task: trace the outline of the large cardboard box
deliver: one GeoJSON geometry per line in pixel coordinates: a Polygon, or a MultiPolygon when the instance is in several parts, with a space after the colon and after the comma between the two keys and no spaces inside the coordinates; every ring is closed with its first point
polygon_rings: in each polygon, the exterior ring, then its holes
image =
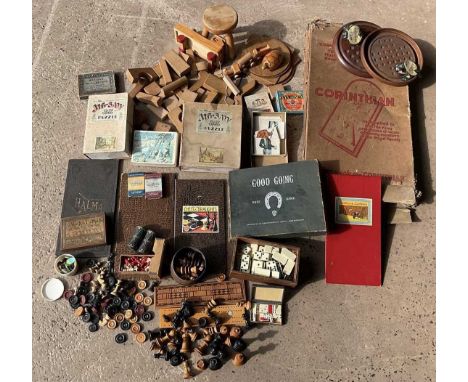
{"type": "Polygon", "coordinates": [[[339,173],[382,176],[384,186],[383,201],[409,206],[415,204],[415,185],[408,87],[393,87],[372,79],[358,77],[348,72],[340,63],[335,55],[332,43],[334,35],[341,25],[322,21],[315,21],[309,25],[306,33],[305,60],[305,119],[306,136],[305,159],[318,159],[322,168],[339,173]]]}
{"type": "Polygon", "coordinates": [[[133,100],[129,98],[127,93],[118,93],[116,94],[111,94],[93,95],[89,96],[88,103],[86,126],[84,138],[83,154],[92,159],[122,159],[129,158],[131,154],[131,135],[133,123],[133,100]]]}

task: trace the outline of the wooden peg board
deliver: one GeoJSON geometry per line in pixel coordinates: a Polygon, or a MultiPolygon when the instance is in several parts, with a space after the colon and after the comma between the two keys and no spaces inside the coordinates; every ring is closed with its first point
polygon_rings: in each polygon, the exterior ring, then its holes
{"type": "MultiPolygon", "coordinates": [[[[243,317],[244,309],[243,307],[232,304],[226,305],[218,305],[211,310],[214,314],[222,319],[223,325],[230,325],[245,326],[245,321],[243,317]]],[[[162,315],[165,315],[172,319],[172,318],[180,307],[170,307],[166,308],[159,308],[159,328],[172,328],[171,322],[165,322],[162,315]]],[[[208,317],[203,311],[205,306],[195,306],[194,309],[195,313],[187,320],[191,326],[198,327],[198,319],[202,317],[208,317]]],[[[214,322],[211,322],[209,326],[214,326],[214,322]]]]}
{"type": "Polygon", "coordinates": [[[194,304],[202,304],[206,303],[212,299],[215,299],[218,303],[235,302],[244,302],[246,299],[244,281],[227,281],[225,282],[203,283],[190,286],[161,286],[156,288],[154,298],[156,308],[161,307],[175,306],[179,307],[182,301],[186,300],[191,302],[194,304]]]}

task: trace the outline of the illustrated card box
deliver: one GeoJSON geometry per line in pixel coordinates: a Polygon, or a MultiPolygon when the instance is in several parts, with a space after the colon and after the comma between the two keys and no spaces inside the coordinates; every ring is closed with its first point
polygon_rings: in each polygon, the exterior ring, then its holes
{"type": "Polygon", "coordinates": [[[328,190],[330,223],[325,246],[325,274],[327,283],[381,286],[381,178],[376,176],[367,176],[328,174],[327,181],[328,190]]]}
{"type": "MultiPolygon", "coordinates": [[[[114,217],[116,206],[117,191],[119,175],[119,160],[100,160],[75,159],[69,160],[62,205],[61,218],[65,218],[85,215],[93,213],[105,213],[106,217],[106,236],[108,245],[104,245],[95,247],[70,251],[65,252],[70,253],[77,257],[87,258],[88,257],[105,257],[109,255],[111,251],[111,245],[114,241],[114,217]]],[[[56,256],[64,253],[61,247],[61,230],[59,230],[56,249],[56,256]]]]}
{"type": "Polygon", "coordinates": [[[408,86],[398,87],[387,85],[375,79],[358,77],[347,71],[341,64],[335,55],[332,43],[335,34],[342,24],[315,21],[309,25],[306,36],[305,59],[305,94],[304,124],[306,131],[305,159],[318,159],[323,169],[338,173],[382,176],[384,187],[384,202],[410,205],[415,203],[415,183],[408,86]],[[392,192],[387,192],[387,185],[392,185],[392,192]]]}
{"type": "Polygon", "coordinates": [[[129,97],[127,93],[111,94],[91,95],[88,99],[87,117],[84,138],[83,154],[92,159],[124,159],[130,157],[131,148],[130,144],[133,121],[133,100],[129,97]]]}
{"type": "Polygon", "coordinates": [[[241,156],[242,112],[242,105],[213,104],[184,102],[183,119],[184,132],[182,137],[180,155],[180,166],[182,170],[226,173],[231,170],[240,168],[241,156]]]}
{"type": "Polygon", "coordinates": [[[263,167],[244,169],[230,172],[229,176],[231,223],[231,233],[233,237],[239,236],[258,237],[292,237],[325,234],[326,228],[318,161],[312,160],[263,167]]]}
{"type": "Polygon", "coordinates": [[[252,238],[242,237],[237,237],[235,244],[234,253],[229,276],[235,278],[263,283],[280,285],[291,287],[296,287],[298,282],[299,266],[300,248],[295,246],[252,238]],[[255,268],[255,261],[260,262],[259,267],[255,268]]]}
{"type": "Polygon", "coordinates": [[[132,173],[128,173],[128,197],[141,197],[145,196],[145,173],[141,172],[136,172],[132,173]]]}
{"type": "Polygon", "coordinates": [[[298,91],[281,90],[276,92],[275,96],[276,110],[279,112],[285,112],[293,114],[302,114],[304,110],[304,96],[302,90],[298,91]]]}
{"type": "Polygon", "coordinates": [[[115,74],[113,71],[106,71],[104,72],[100,72],[80,74],[78,75],[78,79],[79,95],[80,99],[88,99],[89,95],[104,94],[109,94],[116,93],[116,89],[115,74]]]}
{"type": "Polygon", "coordinates": [[[251,152],[253,157],[253,163],[255,167],[259,167],[276,164],[288,163],[286,121],[286,113],[270,112],[264,112],[252,111],[252,148],[251,152]]]}
{"type": "Polygon", "coordinates": [[[276,286],[268,286],[253,284],[251,290],[251,300],[252,306],[250,312],[250,320],[252,323],[282,325],[283,309],[284,288],[276,286]]]}
{"type": "Polygon", "coordinates": [[[256,111],[274,112],[275,111],[271,102],[268,92],[263,91],[261,92],[255,93],[251,95],[244,97],[244,101],[249,112],[256,111]]]}
{"type": "Polygon", "coordinates": [[[102,245],[106,245],[106,221],[105,214],[101,212],[102,213],[89,214],[85,215],[62,218],[61,225],[61,246],[62,250],[74,250],[83,248],[94,247],[102,245]]]}
{"type": "Polygon", "coordinates": [[[167,132],[149,131],[135,130],[134,133],[133,142],[132,163],[144,165],[151,165],[161,167],[177,167],[178,150],[179,134],[176,132],[167,132]]]}
{"type": "Polygon", "coordinates": [[[145,198],[148,199],[160,199],[162,196],[162,177],[160,173],[146,173],[145,176],[145,198]]]}
{"type": "Polygon", "coordinates": [[[226,231],[225,226],[226,222],[225,203],[225,180],[183,180],[177,179],[175,189],[175,202],[174,233],[175,251],[185,247],[193,247],[198,249],[205,255],[207,262],[207,274],[225,273],[227,252],[226,245],[226,231]]]}

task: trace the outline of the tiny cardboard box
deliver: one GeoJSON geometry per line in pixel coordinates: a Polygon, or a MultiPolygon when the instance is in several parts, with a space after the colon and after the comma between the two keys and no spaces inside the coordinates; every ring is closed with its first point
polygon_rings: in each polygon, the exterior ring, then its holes
{"type": "Polygon", "coordinates": [[[254,284],[251,290],[251,298],[252,306],[250,312],[251,316],[249,320],[253,323],[265,324],[282,325],[282,310],[284,293],[284,289],[283,287],[254,284]]]}
{"type": "Polygon", "coordinates": [[[287,140],[287,122],[286,118],[287,116],[286,112],[277,112],[257,111],[253,110],[251,113],[251,124],[252,128],[251,137],[251,151],[253,166],[258,167],[266,166],[270,165],[288,163],[287,140]],[[283,123],[282,138],[278,131],[279,139],[279,155],[258,154],[255,149],[256,147],[256,141],[257,133],[264,133],[268,130],[263,129],[261,132],[261,126],[259,126],[259,118],[266,118],[264,119],[272,118],[272,120],[281,120],[283,123]]]}
{"type": "Polygon", "coordinates": [[[107,94],[93,95],[89,96],[88,103],[86,125],[84,137],[83,154],[92,159],[125,159],[130,157],[131,153],[131,145],[130,145],[133,122],[133,100],[129,97],[127,93],[119,93],[115,94],[107,94]]]}
{"type": "Polygon", "coordinates": [[[153,247],[153,254],[145,254],[143,255],[135,253],[136,254],[122,255],[120,254],[116,256],[115,264],[114,269],[116,275],[119,279],[134,280],[145,280],[150,279],[157,280],[161,278],[162,263],[165,244],[165,239],[160,238],[156,238],[153,247]],[[122,270],[124,258],[128,258],[129,257],[146,258],[150,258],[149,271],[126,271],[122,270]]]}
{"type": "Polygon", "coordinates": [[[286,244],[279,243],[261,240],[255,238],[239,237],[236,240],[229,277],[263,283],[272,284],[290,287],[296,287],[298,283],[300,252],[300,248],[286,244]],[[286,279],[278,279],[240,271],[240,265],[242,253],[241,249],[243,244],[258,244],[258,246],[270,246],[278,248],[286,248],[296,255],[296,261],[292,272],[290,278],[286,279]]]}

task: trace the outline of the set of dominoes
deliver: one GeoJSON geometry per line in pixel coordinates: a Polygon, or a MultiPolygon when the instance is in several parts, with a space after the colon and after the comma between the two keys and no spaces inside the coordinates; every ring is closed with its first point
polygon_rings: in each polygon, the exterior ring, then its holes
{"type": "Polygon", "coordinates": [[[262,246],[254,243],[250,244],[245,244],[241,246],[241,251],[240,272],[249,273],[257,275],[279,279],[286,279],[291,275],[296,263],[296,254],[285,247],[274,247],[270,245],[266,245],[262,246]]]}

